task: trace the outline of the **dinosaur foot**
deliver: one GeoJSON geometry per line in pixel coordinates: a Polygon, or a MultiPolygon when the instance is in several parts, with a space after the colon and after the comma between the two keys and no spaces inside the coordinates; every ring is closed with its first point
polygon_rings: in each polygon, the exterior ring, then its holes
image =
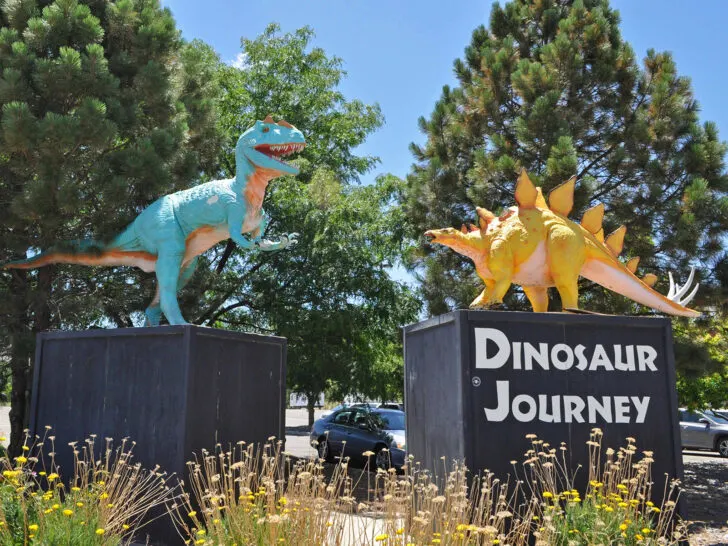
{"type": "Polygon", "coordinates": [[[509,309],[503,302],[498,302],[496,303],[473,303],[468,307],[472,310],[487,310],[504,311],[509,309]]]}
{"type": "Polygon", "coordinates": [[[564,307],[563,312],[575,314],[586,314],[591,315],[608,316],[602,313],[594,312],[582,309],[574,308],[565,308],[564,307]]]}
{"type": "Polygon", "coordinates": [[[145,310],[146,321],[145,319],[145,326],[150,327],[159,326],[161,321],[162,312],[160,307],[150,307],[145,310]]]}

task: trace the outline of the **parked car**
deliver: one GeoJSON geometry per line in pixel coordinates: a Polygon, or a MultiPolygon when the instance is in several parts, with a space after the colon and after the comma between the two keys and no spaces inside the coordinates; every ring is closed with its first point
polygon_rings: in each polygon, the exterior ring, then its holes
{"type": "Polygon", "coordinates": [[[396,409],[404,411],[404,404],[393,402],[382,403],[370,402],[361,402],[350,404],[342,403],[329,410],[322,412],[321,417],[326,417],[335,412],[346,407],[353,408],[364,408],[375,409],[379,408],[384,409],[396,409]]]}
{"type": "Polygon", "coordinates": [[[728,409],[710,409],[712,410],[707,410],[707,413],[712,414],[716,414],[720,417],[725,419],[728,420],[728,409]]]}
{"type": "Polygon", "coordinates": [[[378,406],[381,409],[397,409],[401,411],[404,411],[404,405],[403,403],[391,402],[385,402],[387,403],[383,403],[378,406]]]}
{"type": "Polygon", "coordinates": [[[355,462],[364,463],[368,458],[362,454],[369,452],[374,453],[372,463],[379,468],[387,469],[391,467],[401,468],[405,461],[405,413],[399,410],[372,408],[364,406],[353,406],[340,409],[315,421],[310,434],[311,445],[316,448],[320,458],[332,462],[336,456],[348,456],[355,462]]]}
{"type": "Polygon", "coordinates": [[[679,409],[679,416],[682,448],[706,449],[719,452],[722,457],[728,457],[728,419],[714,412],[691,411],[684,409],[679,409]]]}

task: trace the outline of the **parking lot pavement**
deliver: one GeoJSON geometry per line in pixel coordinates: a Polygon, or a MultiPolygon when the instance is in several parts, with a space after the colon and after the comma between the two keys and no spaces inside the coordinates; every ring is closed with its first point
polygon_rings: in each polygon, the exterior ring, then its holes
{"type": "Polygon", "coordinates": [[[696,450],[683,450],[683,464],[694,463],[706,463],[711,462],[728,464],[728,458],[723,458],[716,452],[696,450]]]}
{"type": "Polygon", "coordinates": [[[10,437],[10,427],[9,416],[10,406],[0,406],[0,436],[10,437]]]}
{"type": "Polygon", "coordinates": [[[309,436],[287,435],[286,438],[285,451],[291,455],[299,458],[310,457],[315,457],[317,454],[316,450],[311,447],[309,443],[309,436]]]}
{"type": "MultiPolygon", "coordinates": [[[[304,426],[308,427],[308,412],[304,409],[286,409],[286,427],[300,427],[304,426]]],[[[320,409],[316,409],[314,413],[315,420],[316,419],[320,418],[324,410],[320,409]]]]}

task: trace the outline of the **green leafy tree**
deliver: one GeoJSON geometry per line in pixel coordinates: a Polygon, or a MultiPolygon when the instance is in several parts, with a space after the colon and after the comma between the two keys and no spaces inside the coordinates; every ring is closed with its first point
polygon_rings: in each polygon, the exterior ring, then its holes
{"type": "Polygon", "coordinates": [[[313,31],[307,27],[283,35],[274,23],[255,39],[242,41],[243,67],[220,65],[218,77],[224,92],[219,109],[220,123],[228,141],[220,160],[223,177],[234,173],[234,144],[241,130],[270,114],[302,129],[308,142],[306,148],[294,161],[302,172],[295,178],[279,178],[268,187],[264,208],[271,217],[267,237],[294,231],[301,234],[298,245],[281,253],[256,253],[221,245],[207,254],[208,268],[201,267],[181,300],[193,322],[217,327],[274,333],[289,338],[288,387],[314,401],[325,389],[346,395],[363,385],[356,379],[370,376],[384,354],[380,340],[398,340],[398,327],[416,317],[417,302],[410,290],[391,280],[387,265],[394,265],[407,245],[405,220],[398,202],[402,182],[386,176],[372,186],[358,187],[354,183],[377,164],[378,158],[355,155],[354,150],[383,122],[379,107],[344,97],[337,87],[345,74],[341,60],[311,46],[313,31]]]}
{"type": "MultiPolygon", "coordinates": [[[[223,134],[227,135],[227,146],[219,161],[224,175],[233,176],[235,172],[234,151],[238,136],[256,121],[272,115],[305,130],[308,145],[302,157],[299,179],[309,181],[315,169],[325,167],[336,173],[344,181],[351,182],[374,167],[379,159],[374,157],[354,155],[353,150],[365,141],[366,137],[383,123],[379,105],[367,105],[358,100],[347,100],[337,87],[346,74],[341,58],[327,55],[321,48],[310,47],[315,32],[309,27],[303,27],[292,33],[281,34],[279,25],[271,22],[262,34],[254,39],[242,38],[241,66],[219,65],[219,79],[223,95],[220,107],[220,124],[223,134]]],[[[236,244],[230,241],[217,265],[217,271],[222,272],[236,244]]]]}
{"type": "Polygon", "coordinates": [[[675,340],[675,357],[677,372],[677,385],[679,401],[681,405],[699,409],[728,407],[728,324],[723,316],[705,318],[698,321],[681,321],[673,324],[673,336],[675,340]]]}
{"type": "MultiPolygon", "coordinates": [[[[605,232],[627,225],[626,256],[641,256],[642,272],[653,271],[660,275],[659,289],[665,291],[665,277],[668,269],[684,275],[690,264],[698,266],[703,286],[718,285],[715,264],[725,261],[722,242],[728,226],[728,180],[724,166],[725,148],[713,123],[699,124],[698,109],[688,78],[679,75],[671,55],[650,50],[641,66],[619,32],[619,16],[606,0],[515,0],[492,8],[489,27],[477,27],[463,57],[454,63],[458,87],[445,88],[430,117],[419,121],[427,143],[411,146],[417,162],[408,178],[407,205],[415,236],[429,229],[475,221],[474,206],[483,206],[496,212],[514,203],[513,190],[518,171],[525,167],[534,181],[548,191],[574,174],[578,176],[574,216],[600,201],[606,205],[605,232]]],[[[412,257],[412,266],[423,277],[423,291],[431,314],[467,305],[482,288],[469,261],[446,249],[426,246],[412,257]]],[[[626,299],[583,280],[582,298],[589,309],[611,312],[636,312],[638,308],[626,299]]],[[[507,304],[516,309],[526,304],[522,293],[513,289],[507,304]]],[[[711,291],[704,287],[697,303],[713,303],[711,291]]]]}
{"type": "MultiPolygon", "coordinates": [[[[215,54],[201,43],[183,44],[169,10],[160,8],[158,0],[8,0],[0,4],[0,196],[0,261],[21,258],[64,240],[92,238],[106,240],[120,231],[139,211],[162,194],[187,187],[212,165],[218,128],[214,117],[215,77],[207,63],[215,54]]],[[[96,322],[131,326],[131,312],[144,308],[143,300],[151,297],[148,282],[131,270],[101,270],[50,266],[36,271],[0,273],[0,324],[12,369],[11,451],[17,451],[22,439],[35,334],[50,328],[85,327],[96,322]]]]}
{"type": "MultiPolygon", "coordinates": [[[[276,254],[259,269],[251,280],[248,294],[254,294],[252,303],[226,314],[225,323],[240,321],[244,324],[262,326],[288,339],[288,386],[296,392],[305,394],[309,401],[317,400],[320,393],[330,389],[341,396],[355,392],[381,394],[378,384],[391,382],[392,371],[381,366],[394,360],[401,377],[402,361],[401,344],[395,357],[389,345],[398,338],[399,326],[415,320],[420,304],[409,288],[392,280],[387,269],[400,258],[404,219],[401,208],[393,201],[402,181],[390,176],[380,177],[375,184],[361,187],[338,184],[331,172],[317,171],[310,184],[289,178],[275,187],[271,200],[272,212],[301,234],[301,241],[289,252],[276,254]]],[[[313,423],[313,406],[309,405],[309,421],[313,423]]]]}

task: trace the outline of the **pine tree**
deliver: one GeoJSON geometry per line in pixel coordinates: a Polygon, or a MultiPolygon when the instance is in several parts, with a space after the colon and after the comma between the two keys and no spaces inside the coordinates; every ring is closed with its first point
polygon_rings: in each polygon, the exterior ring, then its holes
{"type": "MultiPolygon", "coordinates": [[[[725,144],[719,141],[715,123],[699,124],[698,109],[688,78],[679,75],[671,54],[649,51],[640,68],[633,51],[620,35],[618,14],[606,0],[515,0],[503,6],[493,5],[489,27],[477,27],[463,57],[453,63],[459,86],[444,89],[429,119],[419,120],[427,141],[423,146],[411,145],[417,162],[408,179],[407,205],[415,234],[419,237],[424,230],[473,222],[475,205],[496,211],[513,204],[513,189],[518,171],[525,167],[534,181],[547,191],[575,174],[579,179],[573,216],[577,218],[588,207],[601,201],[606,205],[605,232],[626,224],[625,256],[641,256],[641,271],[658,273],[663,293],[667,271],[685,275],[690,265],[697,265],[703,285],[719,282],[713,278],[714,265],[724,257],[722,241],[728,227],[728,178],[724,168],[725,144]]],[[[423,289],[431,314],[467,305],[482,288],[469,261],[446,249],[425,246],[412,265],[423,274],[423,289]]],[[[624,298],[586,282],[581,288],[583,303],[588,309],[616,312],[640,312],[624,298]]],[[[525,304],[523,296],[515,288],[508,303],[517,309],[525,304]]],[[[708,291],[703,288],[700,303],[708,303],[708,291]]]]}
{"type": "MultiPolygon", "coordinates": [[[[7,0],[0,4],[0,216],[0,261],[21,258],[62,241],[89,238],[105,240],[119,232],[141,210],[160,195],[189,186],[211,163],[217,131],[214,115],[215,86],[205,63],[215,54],[200,44],[183,44],[169,9],[161,9],[158,0],[7,0]]],[[[0,273],[0,299],[7,303],[0,311],[4,346],[12,367],[11,451],[19,449],[24,423],[35,334],[50,328],[87,326],[95,321],[131,325],[130,310],[143,309],[142,296],[147,286],[133,270],[88,269],[50,266],[36,271],[0,273]]]]}

